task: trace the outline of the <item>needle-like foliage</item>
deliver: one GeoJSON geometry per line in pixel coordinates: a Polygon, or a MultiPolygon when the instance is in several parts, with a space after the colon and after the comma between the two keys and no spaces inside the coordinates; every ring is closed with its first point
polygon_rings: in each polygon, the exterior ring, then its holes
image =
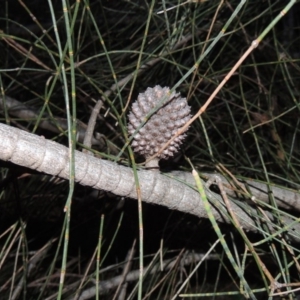
{"type": "Polygon", "coordinates": [[[0,190],[0,298],[9,299],[177,299],[178,295],[189,297],[205,296],[209,299],[227,299],[232,295],[239,295],[243,299],[277,299],[276,294],[295,300],[300,283],[299,244],[291,242],[286,233],[299,224],[298,211],[288,202],[282,205],[272,187],[291,189],[296,196],[300,188],[300,18],[300,1],[260,0],[157,1],[37,0],[4,0],[0,5],[0,122],[40,135],[69,147],[70,177],[69,182],[1,161],[0,190]],[[192,186],[201,195],[209,221],[158,206],[144,204],[141,195],[138,172],[154,155],[167,159],[161,162],[161,173],[176,170],[193,172],[197,185],[192,186]],[[75,149],[133,168],[138,202],[112,194],[75,184],[75,149]],[[176,109],[170,108],[164,117],[175,121],[171,128],[158,126],[159,130],[145,139],[137,139],[157,112],[156,105],[162,105],[170,97],[184,99],[184,111],[178,120],[176,109]],[[233,202],[253,218],[257,235],[245,232],[231,206],[233,202]],[[267,200],[253,195],[246,177],[266,187],[267,200]],[[163,94],[151,107],[141,108],[142,94],[157,93],[163,94]],[[198,173],[218,173],[224,180],[207,181],[212,184],[202,185],[198,173]],[[216,222],[214,211],[223,211],[229,226],[216,222]],[[283,229],[283,218],[290,218],[292,226],[283,229]],[[218,201],[210,198],[214,194],[219,196],[218,201]],[[246,182],[242,188],[238,180],[246,182]]]}

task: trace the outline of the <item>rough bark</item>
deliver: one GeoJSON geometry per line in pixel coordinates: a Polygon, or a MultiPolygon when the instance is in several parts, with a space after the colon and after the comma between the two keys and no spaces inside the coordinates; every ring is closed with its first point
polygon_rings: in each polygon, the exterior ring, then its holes
{"type": "MultiPolygon", "coordinates": [[[[65,179],[69,179],[69,149],[57,143],[27,132],[0,123],[0,159],[6,161],[65,179]]],[[[142,200],[149,203],[158,204],[203,218],[208,218],[203,203],[197,191],[179,178],[167,176],[158,172],[139,170],[138,174],[140,185],[142,200]]],[[[137,199],[136,186],[132,169],[110,161],[93,157],[84,153],[76,151],[75,156],[75,181],[83,185],[90,186],[96,189],[105,190],[121,196],[137,199]]],[[[231,206],[232,210],[236,215],[242,227],[247,231],[259,232],[263,222],[268,227],[271,233],[287,232],[290,238],[300,242],[297,232],[300,232],[300,225],[283,215],[280,217],[281,224],[275,226],[278,222],[271,213],[265,211],[265,215],[262,219],[255,210],[245,203],[235,201],[231,201],[231,206]]],[[[218,194],[206,189],[207,198],[213,203],[213,213],[217,221],[222,222],[230,223],[224,202],[218,194]]]]}

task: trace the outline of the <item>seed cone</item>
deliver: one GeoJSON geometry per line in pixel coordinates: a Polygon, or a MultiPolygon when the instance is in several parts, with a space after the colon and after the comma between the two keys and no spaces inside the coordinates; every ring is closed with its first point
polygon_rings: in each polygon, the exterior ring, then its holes
{"type": "MultiPolygon", "coordinates": [[[[132,144],[133,150],[147,158],[157,153],[163,145],[175,135],[178,130],[182,128],[187,121],[191,118],[190,111],[186,98],[182,98],[179,93],[174,92],[170,94],[170,90],[167,86],[163,88],[158,85],[153,88],[148,88],[144,93],[140,93],[137,100],[132,105],[131,111],[129,114],[129,120],[128,131],[131,136],[134,134],[132,144]],[[165,104],[151,116],[143,127],[137,132],[133,134],[145,119],[145,117],[153,108],[157,107],[159,102],[164,99],[166,99],[165,104]]],[[[179,150],[180,146],[186,135],[184,134],[179,136],[160,154],[156,157],[166,159],[171,157],[179,150]]]]}

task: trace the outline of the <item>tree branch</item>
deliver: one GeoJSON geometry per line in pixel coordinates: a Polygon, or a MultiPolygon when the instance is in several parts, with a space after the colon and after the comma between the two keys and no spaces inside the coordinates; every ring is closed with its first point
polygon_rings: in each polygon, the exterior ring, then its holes
{"type": "MultiPolygon", "coordinates": [[[[0,123],[0,159],[55,176],[58,176],[65,179],[69,179],[69,149],[57,143],[27,132],[0,123]]],[[[158,204],[203,218],[207,218],[206,211],[198,192],[185,182],[182,182],[179,178],[167,176],[158,172],[139,170],[138,174],[141,190],[142,200],[149,203],[158,204]]],[[[132,169],[109,161],[93,157],[84,153],[76,151],[75,156],[75,181],[86,186],[90,186],[96,189],[108,191],[117,195],[137,199],[136,187],[132,169]]],[[[244,203],[237,201],[232,201],[231,206],[241,225],[246,231],[259,232],[266,234],[266,225],[272,234],[279,234],[287,232],[289,237],[295,241],[300,241],[300,238],[296,232],[300,232],[300,224],[287,217],[285,214],[281,214],[280,219],[281,223],[270,213],[266,211],[264,218],[257,213],[255,209],[244,203]],[[264,230],[261,229],[264,224],[264,230]]],[[[226,210],[226,207],[220,195],[206,189],[207,198],[213,203],[213,213],[217,221],[227,223],[231,223],[226,210]]]]}

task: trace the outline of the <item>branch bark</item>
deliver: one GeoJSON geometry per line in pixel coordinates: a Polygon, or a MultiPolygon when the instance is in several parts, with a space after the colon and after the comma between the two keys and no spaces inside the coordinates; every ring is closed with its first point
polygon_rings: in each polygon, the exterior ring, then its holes
{"type": "MultiPolygon", "coordinates": [[[[15,99],[8,96],[4,97],[0,95],[0,110],[7,110],[10,116],[13,116],[25,120],[37,120],[39,117],[39,113],[32,108],[15,99]]],[[[57,118],[59,117],[52,118],[44,112],[43,116],[44,118],[38,124],[39,128],[45,129],[52,132],[57,133],[68,130],[67,120],[63,118],[57,118]],[[60,131],[59,126],[61,129],[60,131]]],[[[91,141],[92,145],[97,145],[103,149],[106,145],[104,137],[99,133],[96,132],[92,137],[91,141]]],[[[86,135],[87,125],[83,123],[78,121],[77,128],[78,140],[83,142],[86,135]]]]}
{"type": "MultiPolygon", "coordinates": [[[[69,149],[57,143],[27,132],[0,123],[0,159],[6,161],[65,179],[69,179],[69,149]]],[[[202,201],[198,192],[187,183],[182,181],[182,179],[150,171],[140,170],[138,174],[141,190],[142,200],[149,203],[158,204],[203,218],[208,218],[202,201]]],[[[137,199],[136,187],[132,169],[109,161],[93,157],[82,152],[76,151],[75,156],[75,181],[83,185],[111,192],[117,195],[137,199]]],[[[237,201],[231,201],[231,207],[241,225],[247,231],[258,232],[266,232],[266,227],[263,231],[261,226],[268,227],[270,233],[279,235],[286,232],[291,239],[299,242],[300,224],[287,217],[285,214],[281,214],[280,219],[281,223],[278,226],[278,220],[270,213],[266,211],[264,217],[260,216],[255,209],[244,203],[237,201]]],[[[230,223],[230,219],[226,211],[226,207],[221,197],[217,194],[206,188],[206,193],[208,198],[213,204],[213,213],[217,221],[221,222],[230,223]]]]}

